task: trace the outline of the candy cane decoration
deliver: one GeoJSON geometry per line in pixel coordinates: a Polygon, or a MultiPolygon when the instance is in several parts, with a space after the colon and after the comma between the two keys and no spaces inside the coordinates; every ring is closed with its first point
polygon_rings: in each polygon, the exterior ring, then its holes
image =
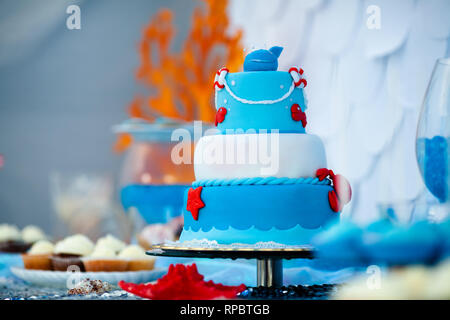
{"type": "Polygon", "coordinates": [[[303,88],[307,86],[307,82],[306,79],[300,77],[302,76],[304,71],[301,68],[297,69],[297,67],[291,67],[288,72],[290,73],[292,78],[293,78],[294,84],[297,87],[301,86],[301,88],[303,88]],[[300,85],[304,84],[303,85],[303,86],[300,85]]]}
{"type": "Polygon", "coordinates": [[[214,86],[216,90],[220,90],[224,88],[225,86],[225,77],[229,71],[228,69],[224,67],[217,71],[215,77],[214,82],[214,86]]]}

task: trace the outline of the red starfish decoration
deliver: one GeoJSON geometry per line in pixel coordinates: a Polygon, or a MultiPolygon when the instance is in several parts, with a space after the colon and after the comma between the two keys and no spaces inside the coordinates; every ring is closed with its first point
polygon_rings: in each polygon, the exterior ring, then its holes
{"type": "Polygon", "coordinates": [[[202,186],[201,186],[194,189],[192,188],[189,189],[188,194],[187,206],[186,209],[191,212],[192,215],[194,220],[198,220],[198,211],[205,206],[204,202],[201,199],[202,186]]]}
{"type": "Polygon", "coordinates": [[[140,284],[131,283],[120,281],[118,285],[124,290],[141,297],[156,300],[208,300],[224,298],[229,299],[235,298],[238,293],[244,291],[247,287],[243,284],[236,286],[228,286],[210,281],[205,281],[203,275],[199,274],[195,264],[186,266],[182,264],[172,265],[169,266],[168,273],[164,276],[158,279],[156,283],[140,284]]]}

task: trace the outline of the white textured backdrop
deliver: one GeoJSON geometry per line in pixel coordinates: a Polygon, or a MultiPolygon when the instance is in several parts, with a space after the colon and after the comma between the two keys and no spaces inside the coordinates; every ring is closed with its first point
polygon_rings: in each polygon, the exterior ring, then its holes
{"type": "Polygon", "coordinates": [[[407,216],[411,213],[415,200],[429,198],[419,174],[415,156],[415,135],[422,101],[436,59],[450,55],[450,0],[377,0],[372,1],[354,0],[270,0],[246,1],[232,0],[230,10],[233,26],[244,29],[244,42],[246,49],[263,48],[280,45],[285,48],[279,62],[281,71],[293,65],[301,66],[305,71],[305,77],[308,81],[306,92],[308,99],[308,132],[320,135],[326,146],[329,168],[346,176],[351,182],[354,192],[353,201],[345,208],[344,215],[362,223],[378,218],[380,206],[392,205],[407,216]],[[380,29],[367,28],[367,21],[374,13],[367,8],[373,5],[378,6],[380,14],[380,29]]]}

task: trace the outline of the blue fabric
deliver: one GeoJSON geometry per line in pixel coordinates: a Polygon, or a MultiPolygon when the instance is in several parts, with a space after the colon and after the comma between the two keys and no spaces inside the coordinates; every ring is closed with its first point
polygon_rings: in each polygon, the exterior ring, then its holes
{"type": "Polygon", "coordinates": [[[13,275],[10,270],[11,267],[21,267],[23,266],[23,262],[20,254],[6,253],[0,253],[0,277],[9,277],[13,276],[13,275]]]}
{"type": "MultiPolygon", "coordinates": [[[[248,286],[257,286],[256,260],[249,260],[239,259],[235,260],[227,259],[200,259],[178,258],[158,258],[154,266],[167,268],[171,264],[182,263],[189,264],[196,263],[200,274],[204,275],[206,281],[211,280],[217,283],[221,283],[225,285],[238,285],[242,283],[248,286]]],[[[297,259],[293,260],[284,260],[283,265],[283,285],[309,285],[329,283],[336,284],[345,282],[356,274],[365,270],[351,267],[331,270],[317,267],[314,261],[297,259]]]]}
{"type": "Polygon", "coordinates": [[[374,235],[369,232],[366,233],[362,240],[363,249],[370,263],[401,264],[427,263],[436,257],[439,247],[440,240],[436,230],[436,226],[424,221],[421,221],[409,227],[392,227],[388,230],[382,231],[374,235]]]}
{"type": "Polygon", "coordinates": [[[318,235],[312,240],[312,244],[317,250],[320,258],[332,265],[337,262],[339,266],[352,266],[364,264],[393,265],[422,264],[435,263],[450,256],[450,220],[437,224],[426,221],[420,221],[408,226],[400,226],[392,223],[387,219],[382,219],[364,227],[358,227],[347,221],[334,225],[327,231],[318,235]]]}
{"type": "Polygon", "coordinates": [[[358,226],[350,222],[343,222],[332,226],[312,239],[312,242],[317,251],[318,257],[320,258],[317,264],[321,267],[327,269],[337,269],[352,266],[359,266],[364,265],[365,260],[361,253],[361,244],[359,239],[361,239],[362,231],[358,226]]]}
{"type": "Polygon", "coordinates": [[[446,221],[438,225],[437,228],[439,234],[438,237],[442,240],[440,244],[439,245],[439,251],[438,255],[443,259],[449,258],[450,256],[450,219],[447,219],[446,221]]]}

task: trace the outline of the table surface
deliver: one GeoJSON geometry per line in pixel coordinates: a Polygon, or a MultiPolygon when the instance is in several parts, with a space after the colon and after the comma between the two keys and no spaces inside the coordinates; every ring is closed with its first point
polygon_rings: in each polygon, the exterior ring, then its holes
{"type": "Polygon", "coordinates": [[[69,290],[62,288],[53,288],[30,285],[21,280],[14,277],[0,277],[0,300],[142,300],[142,299],[116,287],[112,291],[101,294],[77,295],[70,295],[66,292],[69,290]]]}
{"type": "MultiPolygon", "coordinates": [[[[7,272],[9,263],[14,264],[10,260],[4,261],[2,266],[0,262],[0,294],[0,300],[143,300],[123,290],[116,286],[111,291],[101,294],[77,295],[69,295],[67,288],[42,287],[29,284],[22,280],[7,272]]],[[[337,289],[329,285],[321,285],[319,286],[291,286],[271,289],[260,287],[249,287],[237,297],[240,299],[322,299],[327,299],[328,295],[331,291],[337,289]]]]}
{"type": "MultiPolygon", "coordinates": [[[[67,289],[42,287],[30,285],[19,279],[12,277],[0,277],[0,300],[145,300],[116,287],[111,291],[101,294],[77,295],[68,295],[67,289]]],[[[239,299],[266,300],[264,299],[301,300],[320,300],[327,299],[332,291],[336,290],[333,285],[324,284],[326,285],[302,286],[289,286],[277,288],[249,287],[237,296],[239,299]]]]}

